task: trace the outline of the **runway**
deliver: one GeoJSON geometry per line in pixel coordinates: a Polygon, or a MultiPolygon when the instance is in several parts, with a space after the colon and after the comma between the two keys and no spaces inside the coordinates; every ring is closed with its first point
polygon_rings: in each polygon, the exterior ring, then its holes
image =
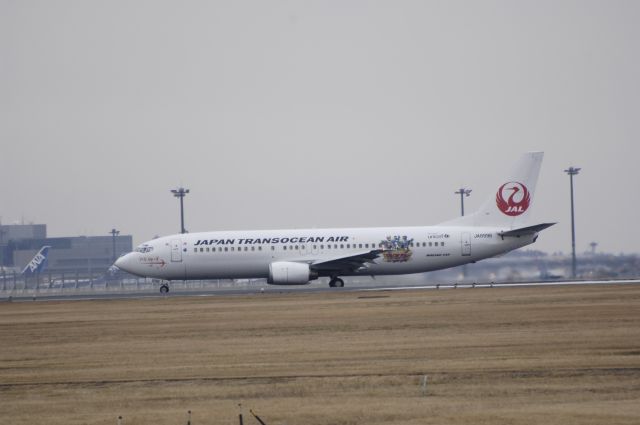
{"type": "Polygon", "coordinates": [[[585,280],[521,282],[501,283],[480,283],[413,285],[370,285],[346,286],[342,288],[331,288],[327,286],[318,284],[312,284],[304,286],[275,286],[271,285],[231,288],[206,287],[186,290],[182,289],[172,290],[166,295],[159,294],[157,288],[146,291],[108,290],[98,289],[90,293],[86,290],[76,291],[67,288],[63,294],[59,291],[43,289],[38,291],[33,290],[23,291],[7,291],[0,293],[0,301],[9,302],[100,300],[169,298],[186,297],[215,297],[238,296],[262,294],[267,295],[271,294],[320,293],[337,293],[372,292],[420,290],[453,290],[491,288],[544,287],[594,285],[631,285],[640,284],[640,278],[630,280],[585,280]]]}

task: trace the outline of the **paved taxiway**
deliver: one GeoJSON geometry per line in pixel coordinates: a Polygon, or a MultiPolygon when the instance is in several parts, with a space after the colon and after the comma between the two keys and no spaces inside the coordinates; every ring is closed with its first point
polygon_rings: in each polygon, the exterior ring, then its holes
{"type": "Polygon", "coordinates": [[[116,299],[137,299],[148,298],[181,297],[232,296],[252,295],[261,293],[268,294],[341,292],[351,293],[356,292],[383,291],[430,290],[464,289],[502,287],[539,287],[585,285],[601,285],[640,284],[640,279],[634,280],[583,280],[543,282],[486,283],[474,284],[465,283],[459,284],[404,285],[400,286],[386,285],[357,286],[340,288],[333,288],[323,285],[313,284],[306,286],[275,286],[267,285],[260,287],[220,288],[203,288],[187,290],[173,290],[167,295],[163,295],[151,289],[147,292],[115,291],[86,293],[88,292],[75,293],[71,290],[67,290],[64,294],[60,293],[43,291],[39,292],[30,291],[24,292],[19,291],[0,293],[0,301],[14,301],[18,302],[33,301],[58,301],[116,299]]]}

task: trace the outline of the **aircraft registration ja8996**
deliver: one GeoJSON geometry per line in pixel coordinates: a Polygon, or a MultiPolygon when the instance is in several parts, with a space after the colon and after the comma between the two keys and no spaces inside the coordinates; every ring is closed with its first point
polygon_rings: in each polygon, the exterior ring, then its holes
{"type": "Polygon", "coordinates": [[[543,156],[542,151],[523,154],[510,177],[496,186],[496,194],[488,199],[477,212],[433,226],[276,230],[232,231],[204,232],[166,236],[143,243],[134,251],[119,258],[115,264],[118,268],[136,275],[164,280],[160,291],[168,293],[170,280],[265,278],[270,285],[303,285],[321,277],[329,277],[329,286],[344,287],[343,276],[369,276],[420,273],[453,267],[500,255],[535,242],[539,232],[555,223],[532,224],[527,221],[532,205],[535,188],[543,156]]]}

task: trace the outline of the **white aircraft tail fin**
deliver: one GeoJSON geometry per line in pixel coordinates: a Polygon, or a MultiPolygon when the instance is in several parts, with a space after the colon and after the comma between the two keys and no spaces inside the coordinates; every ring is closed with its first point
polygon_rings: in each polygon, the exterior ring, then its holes
{"type": "Polygon", "coordinates": [[[471,226],[503,227],[511,229],[522,227],[526,224],[533,203],[535,189],[544,153],[540,152],[530,152],[523,155],[517,163],[510,176],[496,187],[496,193],[487,200],[479,210],[472,214],[457,218],[443,223],[448,225],[471,226]]]}

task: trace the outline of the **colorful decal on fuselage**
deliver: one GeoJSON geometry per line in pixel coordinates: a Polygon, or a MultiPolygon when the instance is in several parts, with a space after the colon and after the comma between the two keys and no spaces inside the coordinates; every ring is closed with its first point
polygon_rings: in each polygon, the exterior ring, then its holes
{"type": "Polygon", "coordinates": [[[384,249],[383,256],[385,262],[408,262],[412,255],[410,247],[413,242],[413,239],[408,239],[407,235],[401,236],[397,235],[395,236],[387,236],[386,240],[381,241],[382,248],[384,249]]]}

